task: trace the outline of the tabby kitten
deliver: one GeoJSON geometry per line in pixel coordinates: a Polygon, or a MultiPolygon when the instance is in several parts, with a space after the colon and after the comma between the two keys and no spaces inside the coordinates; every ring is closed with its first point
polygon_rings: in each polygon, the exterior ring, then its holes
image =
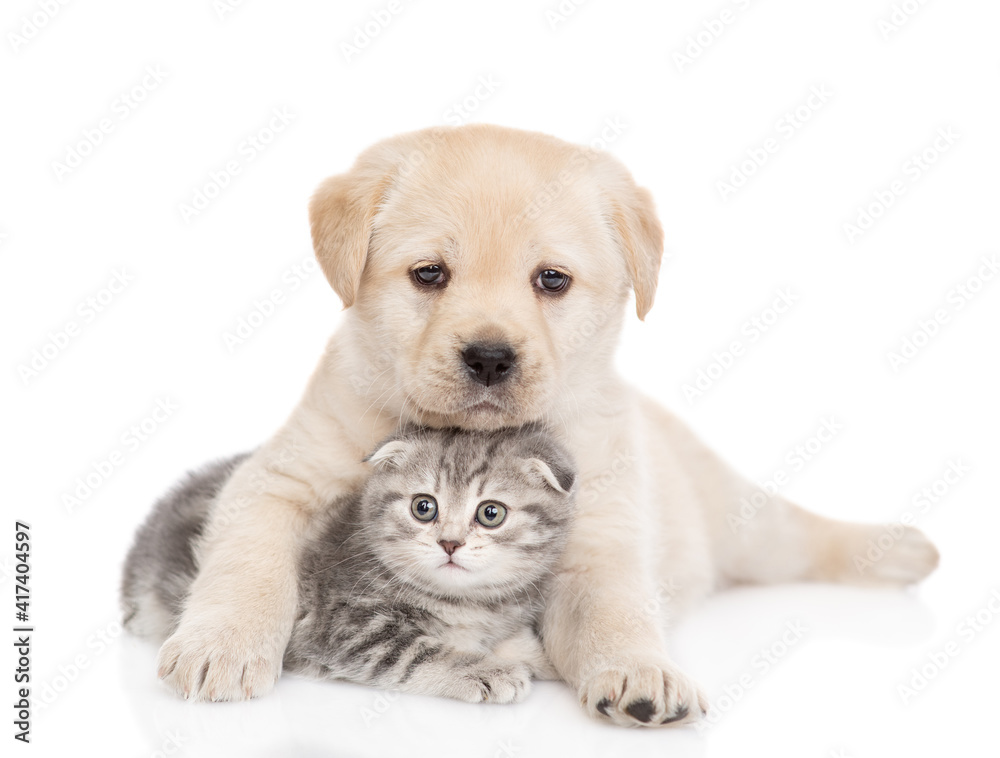
{"type": "MultiPolygon", "coordinates": [[[[368,458],[373,470],[362,490],[333,503],[303,548],[299,564],[298,617],[283,659],[286,671],[468,701],[515,702],[527,695],[531,677],[554,678],[536,633],[544,589],[567,538],[572,518],[574,473],[567,453],[536,424],[520,428],[486,432],[409,428],[385,441],[368,458]]],[[[197,570],[195,546],[215,497],[244,455],[195,473],[159,502],[138,533],[125,565],[122,594],[127,626],[134,633],[163,638],[172,633],[197,570]]]]}

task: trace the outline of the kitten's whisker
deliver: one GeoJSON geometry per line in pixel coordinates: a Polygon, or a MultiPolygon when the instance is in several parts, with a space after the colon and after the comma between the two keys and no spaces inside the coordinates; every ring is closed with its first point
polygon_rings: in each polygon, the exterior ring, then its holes
{"type": "Polygon", "coordinates": [[[307,574],[307,576],[313,576],[327,571],[348,561],[356,560],[364,557],[367,563],[378,559],[377,558],[367,556],[363,553],[357,553],[335,563],[307,574]]]}
{"type": "MultiPolygon", "coordinates": [[[[353,586],[351,590],[348,594],[348,601],[356,595],[354,591],[358,584],[366,578],[370,574],[382,568],[382,564],[375,558],[376,564],[374,568],[370,569],[360,576],[353,586]]],[[[376,575],[365,588],[366,589],[379,578],[376,575]]]]}

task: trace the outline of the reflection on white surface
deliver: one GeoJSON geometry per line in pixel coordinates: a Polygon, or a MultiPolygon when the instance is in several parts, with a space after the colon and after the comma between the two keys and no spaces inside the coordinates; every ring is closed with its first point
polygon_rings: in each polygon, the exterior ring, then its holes
{"type": "MultiPolygon", "coordinates": [[[[247,703],[223,704],[187,703],[174,698],[154,677],[155,646],[127,637],[119,647],[121,679],[115,698],[127,700],[130,713],[152,749],[179,741],[185,755],[302,756],[335,755],[366,756],[458,754],[464,756],[551,756],[571,748],[574,756],[645,755],[707,756],[713,744],[738,725],[742,713],[754,711],[782,693],[781,680],[795,676],[812,648],[857,644],[871,651],[912,646],[925,639],[933,629],[933,617],[918,597],[912,592],[868,590],[819,585],[743,588],[716,595],[678,624],[672,635],[676,658],[704,685],[712,701],[725,711],[705,734],[696,729],[627,730],[595,722],[585,717],[570,689],[561,683],[537,682],[526,703],[509,706],[473,705],[448,700],[387,692],[347,683],[317,682],[286,675],[269,697],[247,703]],[[804,630],[786,650],[782,646],[790,623],[804,630]],[[732,703],[732,697],[744,675],[752,677],[752,686],[732,703]]],[[[814,689],[848,692],[855,686],[830,670],[814,689]]],[[[815,699],[815,693],[802,692],[802,701],[815,699]]],[[[880,685],[891,693],[891,681],[880,685]]]]}

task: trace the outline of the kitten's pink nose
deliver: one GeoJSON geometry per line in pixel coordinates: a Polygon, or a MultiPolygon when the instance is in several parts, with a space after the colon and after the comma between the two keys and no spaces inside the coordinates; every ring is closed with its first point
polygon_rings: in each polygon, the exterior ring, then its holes
{"type": "Polygon", "coordinates": [[[455,541],[441,540],[439,543],[448,555],[452,555],[458,548],[464,544],[460,542],[455,541]]]}

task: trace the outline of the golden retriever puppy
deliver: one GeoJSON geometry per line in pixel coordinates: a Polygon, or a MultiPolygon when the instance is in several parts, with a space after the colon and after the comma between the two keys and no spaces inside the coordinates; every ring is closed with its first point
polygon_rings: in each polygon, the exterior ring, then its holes
{"type": "Polygon", "coordinates": [[[664,645],[662,588],[671,586],[673,609],[728,583],[810,580],[900,584],[920,580],[936,567],[937,551],[920,532],[907,526],[881,561],[859,569],[855,562],[882,528],[822,519],[777,496],[748,520],[738,516],[741,498],[754,496],[756,487],[731,471],[680,422],[617,375],[612,359],[631,290],[640,319],[653,304],[662,251],[662,231],[650,196],[615,158],[547,136],[486,125],[424,130],[382,141],[364,152],[350,171],[324,181],[310,204],[314,249],[327,278],[347,309],[301,400],[284,426],[237,470],[220,495],[199,549],[200,571],[180,622],[159,653],[160,675],[185,696],[225,701],[261,695],[274,685],[296,613],[296,556],[318,508],[358,486],[368,473],[362,457],[401,422],[484,430],[539,420],[552,425],[576,458],[579,474],[579,518],[547,602],[541,637],[552,663],[592,716],[623,725],[681,724],[700,718],[707,704],[694,682],[673,663],[664,645]]]}

